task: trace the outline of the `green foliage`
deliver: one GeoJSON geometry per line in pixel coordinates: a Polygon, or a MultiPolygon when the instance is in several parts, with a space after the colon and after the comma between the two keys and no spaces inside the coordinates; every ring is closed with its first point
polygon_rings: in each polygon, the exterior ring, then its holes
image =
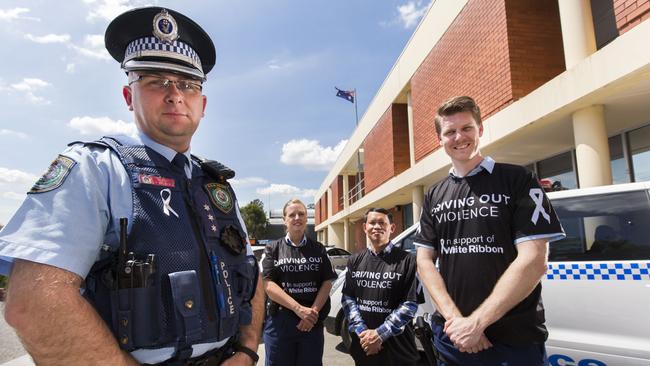
{"type": "Polygon", "coordinates": [[[240,208],[240,210],[250,237],[253,238],[262,238],[269,224],[264,210],[264,206],[262,201],[258,199],[255,199],[248,204],[240,208]]]}

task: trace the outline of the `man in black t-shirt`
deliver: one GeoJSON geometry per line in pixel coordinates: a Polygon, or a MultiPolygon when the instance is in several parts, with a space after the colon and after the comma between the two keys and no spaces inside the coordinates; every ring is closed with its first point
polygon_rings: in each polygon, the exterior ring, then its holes
{"type": "Polygon", "coordinates": [[[455,97],[444,103],[438,110],[435,120],[435,127],[442,146],[453,163],[449,176],[430,188],[425,198],[418,233],[416,237],[418,274],[432,297],[437,310],[433,318],[434,343],[442,359],[439,365],[542,365],[546,363],[544,343],[547,337],[541,293],[541,277],[545,274],[548,242],[564,238],[564,232],[554,211],[533,173],[520,166],[497,163],[489,157],[483,157],[479,150],[479,140],[483,132],[479,108],[471,97],[455,97]],[[435,260],[439,260],[439,271],[435,266],[435,260]]]}
{"type": "Polygon", "coordinates": [[[414,334],[410,324],[417,309],[417,286],[415,257],[390,242],[390,235],[396,229],[392,221],[392,216],[386,209],[372,208],[364,215],[364,230],[370,242],[368,248],[352,255],[348,261],[345,284],[342,293],[342,305],[349,324],[348,330],[352,337],[350,352],[357,365],[387,366],[396,365],[405,366],[414,365],[419,358],[415,344],[414,334]]]}

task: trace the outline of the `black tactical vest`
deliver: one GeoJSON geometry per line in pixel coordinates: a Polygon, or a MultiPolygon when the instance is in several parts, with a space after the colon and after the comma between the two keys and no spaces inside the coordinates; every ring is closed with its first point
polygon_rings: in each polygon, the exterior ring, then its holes
{"type": "Polygon", "coordinates": [[[127,241],[128,251],[134,254],[119,259],[119,248],[104,247],[101,260],[95,264],[87,278],[85,295],[112,330],[121,347],[128,351],[143,348],[177,347],[177,354],[187,352],[192,344],[220,341],[237,333],[240,325],[250,324],[252,316],[250,300],[254,294],[258,271],[255,257],[246,255],[246,235],[237,216],[235,195],[226,179],[234,177],[234,172],[218,163],[193,157],[194,164],[191,181],[162,156],[146,146],[123,146],[116,138],[106,137],[90,144],[108,147],[117,154],[129,175],[133,193],[133,220],[127,241]]]}

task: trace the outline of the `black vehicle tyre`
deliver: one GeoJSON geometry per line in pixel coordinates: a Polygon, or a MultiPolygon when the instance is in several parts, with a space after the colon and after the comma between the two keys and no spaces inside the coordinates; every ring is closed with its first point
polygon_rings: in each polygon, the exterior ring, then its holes
{"type": "Polygon", "coordinates": [[[349,350],[352,342],[351,336],[348,330],[348,322],[347,317],[343,316],[342,319],[341,329],[340,333],[342,340],[346,350],[349,350]]]}

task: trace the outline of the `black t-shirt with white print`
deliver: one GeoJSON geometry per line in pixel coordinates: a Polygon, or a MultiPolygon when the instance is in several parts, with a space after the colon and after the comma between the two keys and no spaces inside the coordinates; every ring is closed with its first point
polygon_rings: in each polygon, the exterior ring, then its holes
{"type": "Polygon", "coordinates": [[[357,303],[362,318],[369,329],[374,329],[380,326],[391,312],[396,309],[405,301],[418,302],[417,291],[416,269],[415,256],[393,245],[389,253],[383,252],[376,256],[367,249],[353,254],[348,260],[346,278],[342,293],[355,299],[357,303]]]}
{"type": "MultiPolygon", "coordinates": [[[[436,249],[439,260],[439,270],[451,297],[463,315],[468,316],[490,295],[497,281],[517,255],[516,243],[536,238],[560,238],[564,233],[557,216],[534,174],[523,167],[508,164],[496,163],[491,173],[485,169],[472,176],[460,177],[449,176],[429,190],[425,199],[418,233],[414,242],[436,249]]],[[[537,284],[533,292],[501,318],[486,329],[486,334],[491,341],[515,345],[546,341],[547,333],[544,323],[544,311],[541,299],[541,284],[537,284]]]]}
{"type": "MultiPolygon", "coordinates": [[[[288,294],[300,304],[308,307],[312,305],[323,282],[329,280],[333,280],[337,278],[323,244],[308,238],[303,246],[294,246],[287,242],[286,237],[274,241],[268,244],[265,249],[265,256],[262,263],[263,277],[276,283],[288,294]]],[[[320,318],[328,314],[330,306],[329,298],[320,311],[320,318]]]]}

